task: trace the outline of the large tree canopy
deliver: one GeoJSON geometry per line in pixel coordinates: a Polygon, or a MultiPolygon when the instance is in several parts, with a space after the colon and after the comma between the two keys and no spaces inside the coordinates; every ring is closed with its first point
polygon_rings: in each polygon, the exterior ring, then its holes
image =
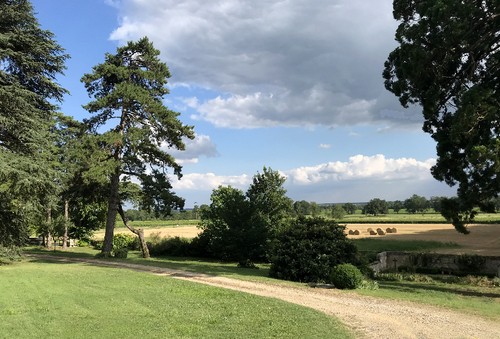
{"type": "Polygon", "coordinates": [[[55,80],[56,76],[64,70],[64,64],[67,57],[62,49],[55,41],[52,32],[41,29],[28,0],[0,0],[0,197],[0,244],[20,244],[25,236],[29,217],[34,211],[40,208],[44,197],[53,190],[52,174],[48,165],[50,158],[50,140],[49,135],[55,109],[54,102],[61,101],[65,90],[59,86],[55,80]]]}
{"type": "Polygon", "coordinates": [[[92,73],[84,75],[82,80],[89,94],[95,99],[84,107],[94,115],[85,122],[102,150],[99,168],[103,170],[94,171],[101,176],[105,172],[109,178],[109,188],[108,207],[105,238],[102,253],[109,256],[112,249],[113,231],[118,211],[124,217],[119,194],[120,179],[134,177],[140,181],[144,189],[144,203],[159,212],[170,212],[170,208],[183,207],[184,200],[170,192],[171,187],[167,173],[167,168],[173,168],[173,172],[180,178],[181,174],[181,167],[167,151],[172,148],[184,150],[183,138],[194,138],[192,127],[183,125],[178,118],[179,114],[167,108],[163,103],[163,98],[168,92],[166,85],[170,75],[167,65],[159,60],[159,52],[146,37],[136,42],[130,42],[125,46],[118,48],[116,54],[106,54],[105,62],[94,67],[92,73]]]}
{"type": "Polygon", "coordinates": [[[460,232],[469,233],[466,226],[475,216],[474,207],[479,206],[484,210],[490,210],[492,202],[500,192],[500,97],[500,4],[499,0],[465,1],[448,0],[428,1],[394,0],[394,18],[401,22],[396,32],[396,39],[399,45],[388,57],[383,74],[386,88],[397,96],[404,107],[414,104],[421,105],[424,118],[423,130],[431,135],[437,142],[437,163],[432,169],[433,176],[451,186],[458,185],[457,198],[443,202],[443,214],[460,232]]]}

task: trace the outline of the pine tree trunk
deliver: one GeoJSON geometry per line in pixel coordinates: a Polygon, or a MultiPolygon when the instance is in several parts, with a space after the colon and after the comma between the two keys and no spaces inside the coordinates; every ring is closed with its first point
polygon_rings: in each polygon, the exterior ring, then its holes
{"type": "Polygon", "coordinates": [[[104,240],[103,247],[101,252],[104,257],[111,257],[113,243],[114,231],[116,219],[119,203],[119,179],[120,173],[118,168],[111,177],[110,186],[110,194],[108,200],[108,206],[106,224],[105,235],[104,240]]]}
{"type": "Polygon", "coordinates": [[[69,213],[69,201],[67,200],[65,200],[64,205],[64,225],[63,244],[63,250],[66,250],[67,248],[68,237],[68,233],[69,213]]]}
{"type": "Polygon", "coordinates": [[[123,221],[125,226],[132,232],[137,235],[140,241],[141,250],[142,252],[143,258],[150,258],[149,250],[146,243],[144,235],[144,230],[142,229],[137,229],[130,226],[128,222],[128,218],[126,217],[122,207],[119,203],[118,210],[118,211],[123,221]]]}

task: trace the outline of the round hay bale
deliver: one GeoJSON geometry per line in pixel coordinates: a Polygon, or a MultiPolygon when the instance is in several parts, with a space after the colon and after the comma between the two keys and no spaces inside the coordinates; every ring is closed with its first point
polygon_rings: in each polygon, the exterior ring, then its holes
{"type": "Polygon", "coordinates": [[[395,227],[393,228],[392,229],[392,233],[397,233],[397,229],[395,227]]]}
{"type": "Polygon", "coordinates": [[[392,228],[387,228],[386,231],[386,233],[392,233],[392,228]]]}
{"type": "Polygon", "coordinates": [[[377,228],[377,234],[380,235],[385,235],[385,233],[381,228],[377,228]]]}
{"type": "Polygon", "coordinates": [[[377,235],[377,232],[373,231],[372,229],[369,233],[371,234],[369,235],[377,235]]]}
{"type": "Polygon", "coordinates": [[[354,235],[354,231],[353,230],[349,230],[348,233],[350,235],[354,235]]]}
{"type": "Polygon", "coordinates": [[[355,235],[360,235],[360,231],[358,230],[356,230],[352,233],[355,235]]]}

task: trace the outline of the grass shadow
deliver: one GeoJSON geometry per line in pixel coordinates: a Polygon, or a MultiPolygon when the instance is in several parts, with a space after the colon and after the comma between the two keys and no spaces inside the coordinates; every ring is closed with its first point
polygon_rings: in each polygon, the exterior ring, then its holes
{"type": "Polygon", "coordinates": [[[127,264],[142,265],[148,267],[154,267],[186,271],[192,273],[197,273],[218,276],[238,277],[239,276],[245,277],[268,278],[269,264],[257,264],[257,269],[237,267],[237,263],[222,262],[203,258],[171,257],[158,257],[147,259],[142,258],[140,251],[129,251],[129,255],[127,259],[113,258],[96,258],[95,255],[98,251],[87,248],[75,248],[64,251],[60,250],[49,250],[45,248],[33,247],[23,249],[28,256],[28,260],[33,262],[70,264],[79,263],[101,266],[113,266],[120,263],[127,264]],[[101,262],[87,262],[88,259],[97,259],[101,262]],[[74,261],[64,261],[65,258],[70,259],[74,259],[74,261]],[[102,263],[107,262],[108,264],[102,263]]]}

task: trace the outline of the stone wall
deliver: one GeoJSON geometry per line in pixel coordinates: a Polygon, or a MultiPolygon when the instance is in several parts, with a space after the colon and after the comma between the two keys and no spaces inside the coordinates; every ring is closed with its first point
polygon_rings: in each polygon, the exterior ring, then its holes
{"type": "Polygon", "coordinates": [[[408,270],[417,271],[433,271],[450,274],[474,274],[481,275],[500,276],[500,256],[494,256],[458,255],[449,254],[427,253],[403,252],[382,252],[377,255],[377,261],[370,266],[375,272],[394,271],[408,270]]]}

